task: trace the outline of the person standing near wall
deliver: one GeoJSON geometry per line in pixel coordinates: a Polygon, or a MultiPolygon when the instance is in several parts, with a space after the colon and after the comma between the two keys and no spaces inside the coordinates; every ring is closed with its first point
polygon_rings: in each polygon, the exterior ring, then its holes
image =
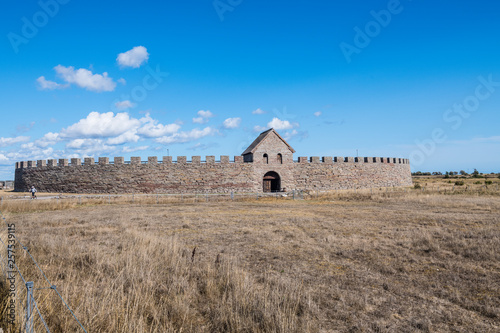
{"type": "Polygon", "coordinates": [[[32,198],[30,199],[35,199],[37,198],[36,195],[37,190],[36,189],[34,186],[35,185],[33,185],[30,190],[31,194],[32,194],[32,198]]]}

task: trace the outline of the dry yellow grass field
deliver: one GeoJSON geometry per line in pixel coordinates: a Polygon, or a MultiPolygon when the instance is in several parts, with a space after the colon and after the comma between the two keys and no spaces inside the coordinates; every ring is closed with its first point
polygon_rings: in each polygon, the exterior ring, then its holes
{"type": "MultiPolygon", "coordinates": [[[[335,193],[306,196],[307,200],[288,200],[271,198],[241,201],[156,201],[100,200],[88,200],[79,206],[75,201],[5,201],[0,208],[8,221],[16,224],[16,234],[25,244],[89,332],[499,332],[500,326],[500,196],[492,184],[488,189],[465,192],[428,192],[411,189],[395,192],[381,190],[335,193]]],[[[51,290],[36,290],[35,296],[52,332],[77,332],[78,326],[51,290]]],[[[44,279],[19,248],[17,258],[21,268],[37,287],[45,287],[44,279]]]]}

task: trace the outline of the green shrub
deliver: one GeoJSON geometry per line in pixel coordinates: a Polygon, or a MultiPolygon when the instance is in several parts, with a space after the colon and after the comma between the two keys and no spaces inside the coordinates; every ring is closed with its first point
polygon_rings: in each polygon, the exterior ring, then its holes
{"type": "Polygon", "coordinates": [[[455,185],[459,186],[463,186],[464,185],[464,181],[457,181],[456,180],[455,185]]]}
{"type": "Polygon", "coordinates": [[[415,183],[414,185],[414,189],[421,189],[421,185],[419,183],[415,183]]]}
{"type": "Polygon", "coordinates": [[[481,184],[481,182],[480,181],[476,181],[476,182],[473,183],[475,184],[481,184]]]}
{"type": "Polygon", "coordinates": [[[491,185],[493,182],[490,180],[485,180],[485,185],[491,185]]]}

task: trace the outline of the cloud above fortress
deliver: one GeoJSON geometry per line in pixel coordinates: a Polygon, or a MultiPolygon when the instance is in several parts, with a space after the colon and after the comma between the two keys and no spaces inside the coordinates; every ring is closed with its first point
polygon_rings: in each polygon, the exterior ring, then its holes
{"type": "MultiPolygon", "coordinates": [[[[53,68],[57,77],[64,82],[62,84],[55,81],[48,80],[45,76],[41,76],[35,79],[39,90],[49,90],[64,89],[74,85],[87,90],[95,92],[110,92],[115,90],[118,82],[125,85],[127,80],[120,78],[115,82],[105,71],[101,74],[93,73],[91,70],[83,68],[76,69],[72,66],[64,66],[60,64],[53,68]]],[[[139,68],[149,60],[149,54],[144,46],[136,46],[130,50],[119,54],[116,59],[117,63],[122,69],[127,67],[134,68],[139,68]]],[[[121,110],[131,108],[134,104],[127,100],[117,103],[116,107],[121,110]]]]}
{"type": "Polygon", "coordinates": [[[214,117],[213,113],[211,111],[207,110],[201,110],[197,112],[198,117],[196,117],[192,119],[193,123],[200,124],[204,124],[208,122],[210,118],[214,117]]]}
{"type": "Polygon", "coordinates": [[[130,50],[119,54],[116,60],[118,64],[122,67],[126,67],[137,68],[144,64],[149,58],[149,54],[144,46],[136,46],[130,50]]]}
{"type": "Polygon", "coordinates": [[[54,69],[58,77],[66,83],[58,83],[54,81],[47,80],[44,76],[40,76],[36,81],[40,90],[50,90],[67,88],[72,84],[90,91],[98,92],[113,91],[117,85],[110,76],[109,78],[107,71],[101,74],[95,74],[90,70],[82,68],[76,69],[72,66],[66,67],[58,64],[54,69]]]}
{"type": "MultiPolygon", "coordinates": [[[[287,119],[288,113],[273,112],[278,116],[268,118],[267,126],[248,124],[242,114],[265,115],[271,113],[260,108],[234,111],[218,107],[217,114],[206,108],[198,108],[196,113],[184,112],[176,119],[163,111],[143,109],[143,101],[150,94],[154,94],[154,86],[162,82],[164,72],[159,72],[158,65],[146,66],[151,57],[146,47],[139,45],[119,54],[114,58],[107,59],[108,71],[97,71],[92,64],[88,68],[59,64],[52,68],[54,75],[52,79],[46,72],[35,80],[36,87],[42,91],[49,91],[58,99],[60,94],[79,102],[92,97],[88,95],[75,95],[74,87],[93,93],[110,93],[121,94],[110,97],[110,106],[115,112],[92,111],[56,128],[56,120],[50,122],[50,130],[40,133],[40,123],[31,122],[28,132],[38,132],[34,138],[27,136],[0,137],[0,165],[9,165],[17,161],[26,160],[96,156],[107,154],[119,155],[148,150],[152,152],[161,150],[173,145],[191,143],[188,149],[205,150],[217,146],[216,142],[210,142],[208,138],[218,136],[227,137],[242,132],[262,131],[272,127],[280,131],[288,139],[297,136],[299,124],[287,119]],[[117,71],[128,75],[127,80],[118,76],[117,71]],[[109,67],[110,60],[115,61],[113,68],[109,67]],[[162,116],[153,118],[152,113],[162,116]]],[[[103,94],[99,96],[111,96],[113,94],[103,94]]],[[[104,64],[96,64],[101,68],[104,64]]],[[[85,94],[83,91],[75,94],[85,94]]],[[[248,139],[242,138],[242,142],[248,139]]]]}
{"type": "MultiPolygon", "coordinates": [[[[100,113],[93,110],[84,118],[58,132],[49,132],[31,142],[29,136],[7,137],[0,137],[0,148],[20,144],[20,148],[15,151],[7,152],[1,151],[2,155],[1,164],[10,163],[20,160],[93,156],[97,154],[111,153],[120,154],[149,149],[153,145],[167,145],[187,143],[210,136],[218,134],[219,130],[214,127],[209,126],[187,130],[182,130],[182,121],[164,124],[147,113],[138,119],[125,112],[114,113],[110,112],[100,113]],[[133,145],[139,142],[143,142],[140,149],[133,145]]],[[[220,126],[228,128],[239,123],[238,119],[227,120],[220,126]]],[[[214,116],[208,111],[203,111],[200,115],[206,117],[214,116]]]]}
{"type": "MultiPolygon", "coordinates": [[[[180,131],[181,125],[177,123],[165,124],[160,123],[157,119],[152,118],[148,112],[143,118],[133,118],[127,112],[120,113],[106,112],[108,113],[91,112],[87,117],[68,127],[63,129],[60,134],[60,138],[73,140],[65,147],[76,149],[82,147],[84,142],[81,140],[96,139],[100,140],[105,139],[105,143],[109,145],[120,145],[128,143],[134,143],[141,140],[153,138],[155,142],[162,144],[183,143],[189,142],[206,136],[213,135],[217,132],[213,127],[207,127],[200,129],[196,128],[189,131],[180,131]]],[[[208,116],[209,111],[203,115],[208,116]]]]}
{"type": "Polygon", "coordinates": [[[82,119],[76,123],[62,130],[61,135],[68,138],[79,137],[88,137],[92,138],[99,137],[111,137],[118,136],[133,128],[138,127],[141,123],[141,121],[130,117],[128,113],[117,113],[116,115],[112,112],[102,113],[96,112],[92,112],[84,119],[82,119]]]}
{"type": "Polygon", "coordinates": [[[24,142],[26,142],[30,140],[30,138],[26,136],[17,136],[19,137],[7,138],[0,137],[0,147],[6,147],[13,144],[24,142]]]}

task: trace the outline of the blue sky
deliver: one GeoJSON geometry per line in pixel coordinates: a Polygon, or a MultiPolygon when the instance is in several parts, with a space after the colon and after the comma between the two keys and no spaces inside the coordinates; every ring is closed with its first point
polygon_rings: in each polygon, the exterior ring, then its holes
{"type": "Polygon", "coordinates": [[[261,131],[272,126],[289,141],[298,156],[376,156],[410,158],[413,171],[477,170],[484,172],[499,172],[500,152],[500,3],[493,1],[347,1],[341,2],[216,0],[212,1],[113,1],[44,0],[38,1],[9,2],[0,15],[0,93],[0,179],[13,179],[15,161],[77,157],[152,156],[239,155],[261,131]]]}

